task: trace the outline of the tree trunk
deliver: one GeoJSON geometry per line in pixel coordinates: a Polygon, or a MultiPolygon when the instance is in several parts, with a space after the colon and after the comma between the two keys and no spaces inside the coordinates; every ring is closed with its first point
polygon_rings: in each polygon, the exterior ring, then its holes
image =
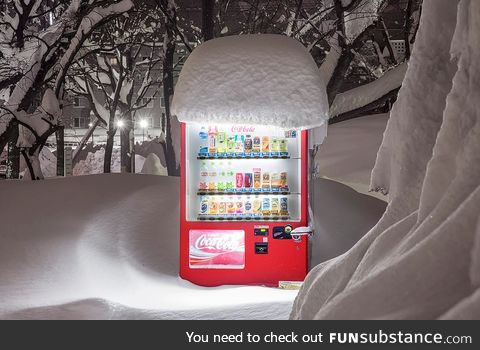
{"type": "Polygon", "coordinates": [[[20,149],[16,145],[19,134],[18,125],[16,122],[14,127],[13,127],[9,136],[9,141],[7,145],[7,152],[8,156],[7,163],[7,173],[6,175],[7,179],[18,179],[20,172],[20,149]]]}
{"type": "Polygon", "coordinates": [[[215,0],[202,0],[202,31],[203,41],[207,41],[214,38],[214,8],[215,0]]]}
{"type": "Polygon", "coordinates": [[[27,166],[27,170],[25,172],[23,179],[26,180],[40,180],[44,179],[40,166],[39,155],[41,151],[41,147],[38,147],[34,149],[22,149],[21,152],[27,166]]]}
{"type": "Polygon", "coordinates": [[[56,175],[59,176],[65,176],[65,159],[64,130],[64,126],[59,126],[56,132],[57,162],[57,166],[56,175]]]}
{"type": "Polygon", "coordinates": [[[132,158],[133,152],[131,139],[133,138],[133,122],[131,113],[126,113],[123,119],[125,123],[120,132],[121,150],[121,173],[132,173],[132,158]]]}
{"type": "MultiPolygon", "coordinates": [[[[170,20],[165,19],[166,25],[166,32],[165,34],[167,37],[165,41],[166,45],[164,48],[163,73],[163,87],[165,107],[165,124],[166,128],[165,132],[166,154],[165,154],[168,176],[179,176],[179,170],[176,164],[175,149],[174,149],[172,136],[170,104],[174,91],[173,66],[175,47],[175,37],[174,28],[176,25],[176,11],[172,6],[169,11],[170,20]]],[[[167,0],[163,1],[167,4],[167,0]]]]}
{"type": "Polygon", "coordinates": [[[111,171],[111,163],[113,150],[114,136],[115,138],[116,129],[110,126],[109,125],[109,129],[107,133],[107,140],[105,148],[104,163],[104,173],[110,173],[111,171]]]}

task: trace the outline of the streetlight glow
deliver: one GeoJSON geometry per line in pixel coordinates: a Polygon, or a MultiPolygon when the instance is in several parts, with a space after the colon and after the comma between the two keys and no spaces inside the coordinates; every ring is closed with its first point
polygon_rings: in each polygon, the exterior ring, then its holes
{"type": "Polygon", "coordinates": [[[91,128],[93,125],[93,123],[91,122],[87,125],[91,128]]]}
{"type": "Polygon", "coordinates": [[[125,125],[123,120],[118,120],[116,123],[118,128],[123,128],[124,124],[125,125]]]}
{"type": "Polygon", "coordinates": [[[139,124],[141,128],[146,128],[148,127],[148,123],[147,120],[143,119],[141,120],[140,120],[139,124]]]}

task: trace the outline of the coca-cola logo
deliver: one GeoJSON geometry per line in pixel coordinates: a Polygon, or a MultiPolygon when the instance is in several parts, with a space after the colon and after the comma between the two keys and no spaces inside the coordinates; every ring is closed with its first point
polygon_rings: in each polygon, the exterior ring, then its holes
{"type": "Polygon", "coordinates": [[[255,131],[255,127],[251,126],[232,126],[231,128],[231,132],[234,133],[252,133],[255,131]]]}
{"type": "Polygon", "coordinates": [[[196,240],[194,244],[194,248],[201,250],[210,250],[226,252],[231,251],[236,251],[239,247],[239,243],[237,240],[233,240],[225,236],[212,236],[205,234],[201,234],[196,240]]]}

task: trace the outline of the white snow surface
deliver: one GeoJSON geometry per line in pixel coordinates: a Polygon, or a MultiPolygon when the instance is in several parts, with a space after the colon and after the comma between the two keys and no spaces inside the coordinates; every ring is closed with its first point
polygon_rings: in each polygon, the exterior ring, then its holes
{"type": "Polygon", "coordinates": [[[294,39],[281,35],[263,34],[224,37],[205,42],[197,47],[189,56],[181,72],[176,87],[172,103],[172,112],[182,122],[223,123],[238,123],[257,124],[287,128],[307,128],[321,125],[328,117],[328,104],[326,92],[326,82],[321,79],[319,71],[312,57],[303,45],[294,39]]]}
{"type": "Polygon", "coordinates": [[[150,153],[144,161],[141,171],[142,174],[168,176],[167,168],[163,166],[159,158],[156,154],[152,153],[150,153]]]}
{"type": "Polygon", "coordinates": [[[480,57],[480,2],[473,0],[424,0],[421,22],[404,83],[397,101],[392,111],[372,175],[371,186],[389,192],[389,204],[381,220],[347,253],[317,266],[310,272],[294,304],[291,319],[476,319],[480,318],[480,124],[480,71],[478,64],[480,57]]]}
{"type": "Polygon", "coordinates": [[[330,111],[330,115],[333,117],[349,111],[352,111],[367,105],[383,96],[389,92],[398,88],[401,86],[407,69],[407,63],[402,63],[397,66],[384,73],[381,77],[367,84],[362,85],[356,88],[337,94],[332,104],[330,111]]]}
{"type": "MultiPolygon", "coordinates": [[[[88,175],[99,174],[103,173],[104,167],[105,148],[102,148],[95,152],[89,152],[85,160],[81,160],[75,164],[73,171],[74,176],[88,175]]],[[[117,147],[113,149],[112,153],[111,172],[120,172],[121,168],[121,149],[117,147]]],[[[142,169],[144,165],[145,158],[141,156],[136,154],[135,157],[135,173],[139,173],[142,169]]]]}
{"type": "Polygon", "coordinates": [[[179,278],[179,199],[179,183],[179,178],[143,175],[109,174],[46,180],[41,182],[0,182],[0,211],[2,219],[0,229],[0,318],[70,319],[286,319],[297,292],[257,286],[226,286],[211,288],[199,287],[179,278]],[[48,205],[38,202],[38,198],[48,198],[48,205]],[[65,198],[69,199],[65,206],[65,198]]]}

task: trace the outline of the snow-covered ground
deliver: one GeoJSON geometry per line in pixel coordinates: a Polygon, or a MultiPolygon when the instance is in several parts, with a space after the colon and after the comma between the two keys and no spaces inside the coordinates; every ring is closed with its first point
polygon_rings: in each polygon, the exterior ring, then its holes
{"type": "Polygon", "coordinates": [[[110,174],[47,180],[42,182],[4,182],[0,184],[1,241],[0,246],[0,318],[143,318],[168,319],[187,318],[270,319],[287,318],[296,292],[255,286],[227,286],[215,288],[198,287],[178,278],[178,253],[179,207],[170,199],[179,197],[179,178],[144,175],[130,175],[110,174]]]}
{"type": "MultiPolygon", "coordinates": [[[[179,205],[171,199],[179,197],[179,178],[143,175],[108,174],[45,180],[41,182],[4,181],[0,183],[0,318],[135,319],[287,319],[297,292],[256,286],[228,286],[209,288],[196,286],[178,277],[178,255],[179,205]]],[[[315,184],[315,219],[317,232],[312,244],[312,266],[346,251],[378,221],[385,207],[385,202],[357,192],[340,182],[366,183],[378,148],[377,142],[368,140],[380,140],[387,116],[372,116],[330,126],[328,138],[320,152],[321,174],[341,182],[320,178],[315,184]]]]}

